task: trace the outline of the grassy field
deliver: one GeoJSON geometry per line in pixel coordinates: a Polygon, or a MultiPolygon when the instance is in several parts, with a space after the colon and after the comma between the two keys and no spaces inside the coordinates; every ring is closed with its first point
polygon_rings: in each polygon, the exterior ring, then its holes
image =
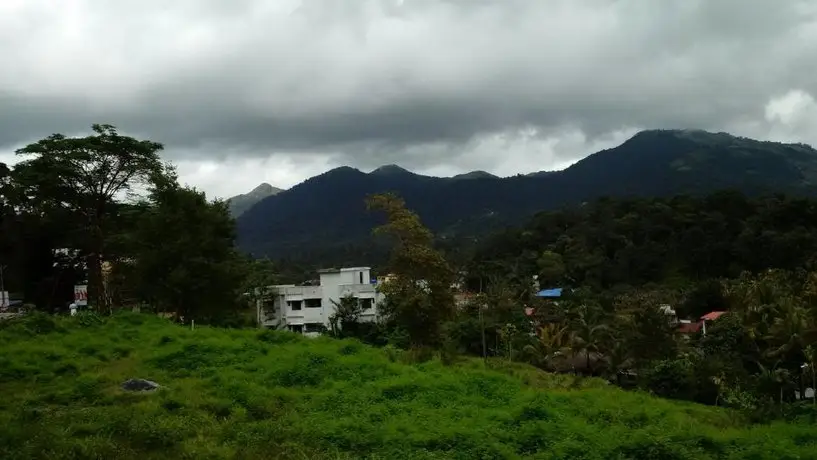
{"type": "Polygon", "coordinates": [[[578,381],[569,376],[552,376],[528,367],[493,362],[487,370],[479,359],[444,366],[438,359],[415,365],[398,350],[370,348],[353,341],[309,340],[287,333],[199,328],[193,331],[147,315],[124,314],[104,320],[94,317],[61,318],[36,316],[21,322],[0,324],[0,456],[3,460],[46,458],[151,459],[209,458],[332,459],[361,458],[426,459],[448,458],[471,459],[531,458],[611,459],[628,458],[669,460],[694,458],[817,459],[817,426],[807,423],[746,426],[737,415],[719,409],[669,401],[609,387],[599,380],[578,381]],[[119,384],[130,378],[147,378],[164,386],[154,393],[138,394],[122,391],[119,384]]]}

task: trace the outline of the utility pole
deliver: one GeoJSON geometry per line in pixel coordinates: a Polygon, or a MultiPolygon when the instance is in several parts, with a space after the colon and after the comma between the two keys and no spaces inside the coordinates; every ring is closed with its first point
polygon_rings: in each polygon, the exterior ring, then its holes
{"type": "Polygon", "coordinates": [[[487,350],[485,329],[483,309],[484,309],[483,300],[483,287],[482,280],[483,282],[482,274],[480,274],[480,288],[478,305],[479,311],[480,326],[481,330],[482,348],[483,360],[485,365],[487,365],[487,350]]]}

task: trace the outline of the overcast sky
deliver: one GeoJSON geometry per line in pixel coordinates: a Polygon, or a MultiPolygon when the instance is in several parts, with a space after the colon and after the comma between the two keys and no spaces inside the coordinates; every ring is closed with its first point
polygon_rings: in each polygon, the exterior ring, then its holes
{"type": "Polygon", "coordinates": [[[817,143],[817,2],[810,0],[60,0],[0,0],[0,161],[12,162],[14,149],[52,133],[80,134],[94,122],[114,124],[124,133],[165,143],[164,156],[179,166],[183,181],[221,197],[246,191],[263,181],[285,188],[335,166],[350,165],[366,171],[391,162],[422,173],[445,175],[480,169],[503,175],[561,168],[597,150],[619,143],[641,128],[698,128],[727,131],[756,138],[817,143]]]}

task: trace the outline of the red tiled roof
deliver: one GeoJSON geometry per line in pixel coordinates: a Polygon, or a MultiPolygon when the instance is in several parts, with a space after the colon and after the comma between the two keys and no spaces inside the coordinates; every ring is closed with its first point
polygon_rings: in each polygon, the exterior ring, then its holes
{"type": "Polygon", "coordinates": [[[711,312],[706,314],[701,317],[701,320],[705,320],[709,321],[717,319],[721,316],[728,312],[722,311],[713,311],[711,312]]]}
{"type": "Polygon", "coordinates": [[[678,331],[683,334],[690,334],[698,332],[701,328],[702,324],[700,321],[695,323],[683,323],[679,324],[678,331]]]}

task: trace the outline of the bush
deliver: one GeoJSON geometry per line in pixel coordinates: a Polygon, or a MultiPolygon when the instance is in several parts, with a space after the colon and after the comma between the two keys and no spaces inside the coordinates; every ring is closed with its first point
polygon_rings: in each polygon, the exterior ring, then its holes
{"type": "Polygon", "coordinates": [[[31,313],[4,321],[0,321],[0,330],[9,335],[30,336],[64,331],[53,315],[35,311],[31,313]]]}
{"type": "Polygon", "coordinates": [[[81,311],[73,318],[78,324],[84,327],[92,327],[101,325],[105,322],[104,318],[97,313],[92,311],[81,311]]]}
{"type": "Polygon", "coordinates": [[[695,373],[695,363],[691,357],[686,356],[675,359],[661,360],[653,363],[651,367],[647,368],[643,374],[641,385],[646,389],[659,396],[676,399],[694,400],[697,394],[697,377],[695,373]]]}

